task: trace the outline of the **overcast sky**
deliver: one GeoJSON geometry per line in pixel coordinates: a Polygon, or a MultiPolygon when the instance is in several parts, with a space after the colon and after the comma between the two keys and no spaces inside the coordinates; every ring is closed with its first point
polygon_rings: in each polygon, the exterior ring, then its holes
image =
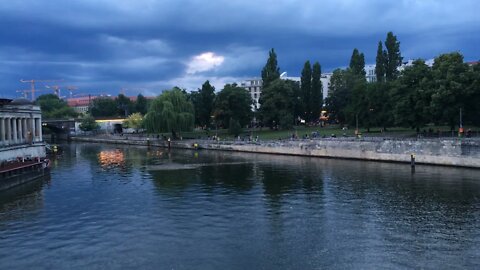
{"type": "MultiPolygon", "coordinates": [[[[0,97],[17,97],[21,95],[15,91],[30,88],[28,83],[19,83],[19,79],[63,79],[62,82],[39,83],[37,88],[45,90],[45,84],[72,85],[78,87],[77,94],[94,94],[105,93],[117,95],[123,88],[126,95],[158,95],[162,90],[177,86],[195,91],[207,78],[220,90],[224,84],[259,76],[271,47],[276,50],[281,71],[287,71],[289,76],[299,76],[305,60],[320,61],[323,73],[347,65],[354,47],[365,54],[367,63],[374,63],[378,40],[385,40],[387,31],[393,31],[401,43],[401,52],[405,59],[432,58],[442,53],[460,51],[468,61],[480,60],[480,0],[333,0],[329,1],[257,0],[164,0],[160,1],[146,0],[123,1],[119,0],[34,0],[0,1],[0,74],[1,78],[0,97]]],[[[38,93],[49,93],[49,89],[38,93]]]]}

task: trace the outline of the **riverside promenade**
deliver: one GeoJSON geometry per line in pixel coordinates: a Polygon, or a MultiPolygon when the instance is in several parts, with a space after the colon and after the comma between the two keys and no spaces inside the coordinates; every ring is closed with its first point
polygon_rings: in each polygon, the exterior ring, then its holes
{"type": "Polygon", "coordinates": [[[135,145],[185,149],[201,149],[271,154],[332,158],[365,160],[374,161],[410,163],[415,159],[415,164],[425,164],[462,167],[480,168],[480,139],[399,139],[377,138],[325,138],[301,140],[289,140],[259,141],[255,142],[247,141],[184,140],[179,140],[170,142],[152,137],[138,136],[118,136],[104,135],[102,136],[80,137],[72,137],[72,141],[117,144],[135,145]]]}

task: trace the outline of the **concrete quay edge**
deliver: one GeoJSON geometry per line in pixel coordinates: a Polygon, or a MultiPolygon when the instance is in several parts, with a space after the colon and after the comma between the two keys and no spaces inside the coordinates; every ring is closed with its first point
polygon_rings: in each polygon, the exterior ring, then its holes
{"type": "MultiPolygon", "coordinates": [[[[171,148],[188,149],[198,149],[193,144],[197,144],[199,149],[227,151],[299,156],[329,158],[347,159],[388,162],[410,163],[412,155],[414,155],[416,164],[423,164],[475,168],[480,168],[480,142],[466,143],[459,140],[437,140],[433,141],[407,140],[360,141],[354,140],[318,140],[284,141],[246,142],[195,140],[171,141],[171,148]]],[[[72,141],[115,144],[149,146],[168,148],[168,142],[161,140],[114,138],[82,137],[71,137],[72,141]]]]}

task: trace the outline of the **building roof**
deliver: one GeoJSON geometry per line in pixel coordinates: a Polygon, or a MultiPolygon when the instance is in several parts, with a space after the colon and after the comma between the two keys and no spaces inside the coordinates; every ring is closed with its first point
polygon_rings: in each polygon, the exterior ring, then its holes
{"type": "Polygon", "coordinates": [[[11,105],[32,105],[33,103],[33,102],[27,99],[23,98],[17,98],[19,99],[15,99],[10,102],[11,105]]]}
{"type": "MultiPolygon", "coordinates": [[[[104,98],[115,99],[118,97],[114,96],[103,96],[105,95],[99,96],[95,96],[92,95],[88,96],[72,98],[69,98],[66,100],[69,107],[77,107],[88,106],[92,100],[99,98],[104,98]]],[[[131,97],[127,97],[130,101],[135,102],[136,102],[137,98],[137,96],[129,96],[131,97]]],[[[156,97],[144,97],[147,99],[153,99],[156,97]]]]}
{"type": "Polygon", "coordinates": [[[0,98],[0,106],[3,105],[9,104],[12,100],[10,99],[0,98]]]}
{"type": "Polygon", "coordinates": [[[88,106],[93,99],[97,98],[97,96],[84,96],[86,97],[68,98],[67,101],[68,106],[72,107],[87,106],[88,106]]]}

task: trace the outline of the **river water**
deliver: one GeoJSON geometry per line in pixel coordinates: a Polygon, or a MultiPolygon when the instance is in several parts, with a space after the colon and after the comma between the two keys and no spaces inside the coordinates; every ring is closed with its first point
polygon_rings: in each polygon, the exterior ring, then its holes
{"type": "Polygon", "coordinates": [[[153,149],[94,144],[65,144],[63,154],[54,159],[50,177],[0,194],[0,269],[414,269],[480,269],[480,170],[426,166],[418,166],[413,174],[409,165],[357,161],[219,152],[153,149]]]}

